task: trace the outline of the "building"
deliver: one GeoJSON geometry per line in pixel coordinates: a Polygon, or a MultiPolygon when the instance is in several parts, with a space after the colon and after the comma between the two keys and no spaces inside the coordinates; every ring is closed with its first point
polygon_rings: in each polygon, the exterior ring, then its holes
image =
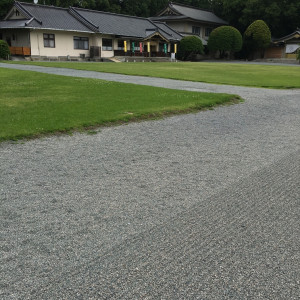
{"type": "Polygon", "coordinates": [[[199,37],[204,45],[206,45],[209,36],[212,30],[217,27],[229,24],[227,22],[217,16],[211,11],[200,9],[193,7],[175,3],[170,2],[164,9],[157,14],[157,16],[151,18],[151,20],[163,22],[184,36],[189,35],[195,35],[199,37]]]}
{"type": "Polygon", "coordinates": [[[290,34],[286,36],[276,39],[273,40],[270,47],[267,48],[265,52],[265,58],[279,58],[296,59],[296,53],[297,51],[300,47],[300,31],[298,28],[297,30],[290,34]]]}
{"type": "Polygon", "coordinates": [[[64,8],[19,2],[15,1],[13,6],[6,16],[4,20],[0,22],[0,38],[7,41],[13,55],[18,55],[29,56],[33,59],[42,59],[49,58],[59,59],[90,58],[94,59],[99,58],[112,57],[116,55],[155,56],[165,56],[170,54],[174,49],[174,44],[176,44],[181,40],[182,36],[167,25],[161,22],[155,22],[148,19],[105,12],[95,11],[72,7],[68,8],[64,8]]]}

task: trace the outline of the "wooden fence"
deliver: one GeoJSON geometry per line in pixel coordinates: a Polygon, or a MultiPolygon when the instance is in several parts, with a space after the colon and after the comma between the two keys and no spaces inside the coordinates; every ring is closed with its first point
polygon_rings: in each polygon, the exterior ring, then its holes
{"type": "Polygon", "coordinates": [[[10,49],[11,55],[15,55],[30,56],[31,54],[31,48],[27,47],[9,47],[10,49]]]}

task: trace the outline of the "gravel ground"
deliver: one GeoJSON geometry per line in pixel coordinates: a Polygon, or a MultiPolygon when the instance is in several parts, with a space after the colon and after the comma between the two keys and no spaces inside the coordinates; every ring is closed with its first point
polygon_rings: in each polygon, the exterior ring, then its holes
{"type": "MultiPolygon", "coordinates": [[[[75,76],[89,77],[198,91],[230,92],[240,95],[247,101],[243,104],[219,107],[215,110],[151,121],[101,129],[96,135],[76,134],[72,136],[56,136],[20,143],[0,143],[1,254],[0,259],[0,299],[299,299],[300,289],[300,212],[299,208],[300,156],[300,90],[277,90],[237,87],[59,69],[26,66],[25,69],[75,76]]],[[[5,67],[20,68],[24,66],[5,65],[5,67]]]]}

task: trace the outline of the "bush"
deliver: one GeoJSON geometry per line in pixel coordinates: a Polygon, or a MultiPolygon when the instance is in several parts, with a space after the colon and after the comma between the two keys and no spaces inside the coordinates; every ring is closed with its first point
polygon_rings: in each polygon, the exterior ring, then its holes
{"type": "Polygon", "coordinates": [[[261,20],[256,20],[251,24],[249,25],[244,34],[244,44],[248,55],[252,52],[256,50],[262,50],[262,51],[270,45],[271,39],[271,33],[269,28],[265,22],[261,20]]]}
{"type": "Polygon", "coordinates": [[[187,36],[182,38],[179,45],[179,49],[178,54],[179,54],[179,58],[184,60],[188,58],[190,56],[194,54],[204,54],[202,41],[198,37],[194,36],[187,36]]]}
{"type": "Polygon", "coordinates": [[[10,52],[9,47],[7,43],[8,42],[6,42],[2,40],[0,40],[0,59],[6,59],[10,56],[10,52]]]}
{"type": "Polygon", "coordinates": [[[243,41],[242,42],[242,37],[239,31],[235,28],[231,26],[220,26],[212,31],[209,38],[208,43],[208,48],[211,52],[220,51],[220,57],[224,59],[226,51],[229,51],[231,55],[232,53],[237,52],[241,50],[243,41]]]}

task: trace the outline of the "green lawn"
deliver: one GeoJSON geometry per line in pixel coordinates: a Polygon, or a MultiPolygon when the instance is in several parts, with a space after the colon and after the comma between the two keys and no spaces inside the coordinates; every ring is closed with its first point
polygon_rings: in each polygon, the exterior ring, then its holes
{"type": "Polygon", "coordinates": [[[85,79],[43,74],[35,72],[15,70],[0,68],[0,141],[12,139],[13,140],[25,137],[33,137],[48,133],[54,133],[75,130],[88,129],[93,126],[115,124],[137,120],[161,117],[165,115],[195,111],[227,102],[236,102],[239,98],[233,95],[190,92],[111,82],[93,79],[85,79]]]}
{"type": "Polygon", "coordinates": [[[184,62],[172,63],[99,63],[61,62],[12,62],[14,63],[29,64],[45,66],[59,67],[86,70],[133,75],[138,75],[185,80],[222,84],[274,88],[300,88],[300,67],[296,66],[260,65],[256,65],[232,63],[207,63],[203,62],[199,63],[184,62]]]}

